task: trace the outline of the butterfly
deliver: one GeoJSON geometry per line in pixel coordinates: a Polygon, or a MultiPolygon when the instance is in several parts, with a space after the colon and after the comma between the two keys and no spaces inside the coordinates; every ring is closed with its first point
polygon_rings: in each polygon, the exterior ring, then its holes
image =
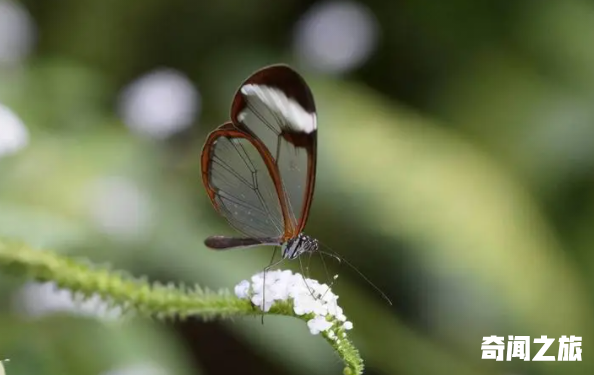
{"type": "Polygon", "coordinates": [[[201,161],[203,183],[213,206],[242,236],[210,236],[205,241],[206,246],[215,250],[222,250],[260,246],[273,246],[281,248],[282,259],[295,259],[305,253],[320,252],[348,265],[366,281],[391,305],[391,300],[350,262],[333,252],[320,251],[319,241],[303,233],[309,214],[315,186],[317,153],[317,121],[316,108],[311,90],[301,75],[287,65],[277,64],[258,70],[245,80],[235,94],[231,107],[231,121],[225,123],[209,134],[202,150],[201,161]]]}
{"type": "Polygon", "coordinates": [[[202,150],[201,161],[203,183],[214,208],[243,236],[210,236],[205,241],[205,245],[211,249],[220,250],[258,246],[281,246],[282,259],[295,259],[302,254],[318,251],[319,245],[317,240],[302,233],[309,215],[315,186],[317,143],[317,118],[314,100],[310,89],[301,75],[287,65],[278,64],[266,67],[254,73],[243,82],[235,94],[231,107],[230,121],[223,124],[209,134],[202,150]]]}

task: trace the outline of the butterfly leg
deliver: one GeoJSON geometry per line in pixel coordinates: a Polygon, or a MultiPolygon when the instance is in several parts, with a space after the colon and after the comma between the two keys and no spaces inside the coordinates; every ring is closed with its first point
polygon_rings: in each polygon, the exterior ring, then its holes
{"type": "Polygon", "coordinates": [[[266,294],[266,275],[269,270],[283,261],[283,259],[280,260],[276,262],[274,262],[275,257],[279,247],[275,245],[272,255],[271,259],[268,265],[264,268],[263,273],[263,297],[262,304],[260,307],[262,311],[261,319],[261,323],[264,324],[264,310],[266,294]]]}
{"type": "MultiPolygon", "coordinates": [[[[300,265],[301,271],[301,275],[306,286],[312,298],[317,299],[317,296],[314,295],[314,291],[313,290],[309,285],[306,278],[305,273],[302,262],[301,257],[298,258],[300,265]]],[[[309,270],[309,266],[308,265],[306,269],[309,270]]]]}
{"type": "Polygon", "coordinates": [[[323,254],[320,252],[318,252],[324,268],[329,285],[329,287],[328,289],[321,298],[324,298],[326,294],[332,287],[334,283],[338,276],[337,274],[335,277],[331,278],[328,271],[327,265],[324,258],[323,254]]]}

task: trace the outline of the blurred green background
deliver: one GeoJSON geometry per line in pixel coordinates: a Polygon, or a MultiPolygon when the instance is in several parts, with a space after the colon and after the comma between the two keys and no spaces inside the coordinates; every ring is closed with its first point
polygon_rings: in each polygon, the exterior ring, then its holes
{"type": "MultiPolygon", "coordinates": [[[[594,2],[583,0],[388,1],[154,0],[105,1],[89,0],[0,1],[0,237],[21,239],[30,245],[86,258],[162,282],[198,283],[213,289],[229,288],[268,265],[270,249],[217,253],[206,250],[202,241],[209,235],[234,233],[211,206],[201,182],[199,158],[206,134],[228,118],[230,101],[239,83],[256,69],[275,62],[288,62],[304,75],[312,87],[319,113],[319,156],[316,192],[306,232],[350,260],[395,302],[391,308],[353,270],[330,263],[330,272],[341,274],[334,287],[353,326],[352,336],[367,364],[367,374],[592,374],[594,252],[594,2]],[[583,336],[583,363],[481,360],[482,337],[494,335],[583,336]]],[[[7,375],[37,374],[167,375],[172,374],[339,374],[342,364],[322,338],[311,336],[302,322],[293,319],[268,317],[262,327],[259,318],[205,323],[196,320],[167,324],[97,319],[97,300],[78,307],[65,292],[0,274],[0,359],[8,357],[7,375]]],[[[312,259],[312,274],[325,281],[318,257],[312,259]]],[[[532,358],[541,345],[531,345],[532,358]]],[[[546,355],[557,355],[557,344],[546,355]]]]}

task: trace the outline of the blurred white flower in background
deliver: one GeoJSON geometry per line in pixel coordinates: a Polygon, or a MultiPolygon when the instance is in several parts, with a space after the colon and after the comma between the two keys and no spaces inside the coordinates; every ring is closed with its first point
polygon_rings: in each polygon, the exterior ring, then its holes
{"type": "Polygon", "coordinates": [[[359,67],[367,60],[377,45],[379,27],[375,17],[368,8],[361,4],[349,1],[334,1],[314,5],[301,19],[296,25],[294,33],[294,46],[298,59],[314,69],[327,73],[342,73],[359,67]]]}
{"type": "Polygon", "coordinates": [[[93,221],[99,230],[111,236],[126,240],[133,240],[140,237],[148,231],[151,221],[151,207],[150,200],[146,193],[133,181],[122,177],[109,177],[98,180],[92,185],[90,201],[91,202],[90,213],[93,221]]]}
{"type": "Polygon", "coordinates": [[[20,63],[28,56],[32,48],[35,36],[34,25],[30,16],[26,9],[21,4],[8,0],[0,0],[0,65],[12,65],[20,63]]]}
{"type": "Polygon", "coordinates": [[[21,119],[13,112],[8,108],[0,104],[0,157],[12,154],[25,147],[29,141],[29,135],[27,129],[21,119]]]}
{"type": "Polygon", "coordinates": [[[125,87],[120,97],[119,110],[124,122],[133,130],[141,134],[158,139],[163,139],[189,127],[198,115],[200,110],[201,100],[199,93],[190,80],[183,74],[171,69],[162,69],[151,72],[139,78],[125,87]]]}
{"type": "Polygon", "coordinates": [[[170,373],[162,368],[154,364],[150,363],[137,363],[113,369],[106,372],[102,373],[102,375],[166,375],[170,373]]]}
{"type": "Polygon", "coordinates": [[[55,283],[51,282],[43,283],[33,282],[29,282],[20,289],[17,294],[16,306],[26,315],[32,317],[40,317],[56,313],[66,312],[78,315],[94,317],[107,321],[116,319],[121,316],[121,310],[118,308],[109,308],[106,302],[102,300],[99,296],[95,296],[87,300],[79,301],[73,295],[70,291],[57,288],[55,283]]]}

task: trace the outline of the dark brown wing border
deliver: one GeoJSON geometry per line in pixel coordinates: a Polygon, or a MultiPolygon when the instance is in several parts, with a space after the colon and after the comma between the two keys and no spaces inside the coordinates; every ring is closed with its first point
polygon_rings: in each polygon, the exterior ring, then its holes
{"type": "Polygon", "coordinates": [[[209,134],[203,148],[201,159],[202,179],[208,195],[213,205],[218,212],[222,214],[215,199],[217,194],[216,190],[211,186],[210,181],[211,156],[213,147],[217,139],[221,137],[232,138],[242,138],[248,140],[257,150],[263,159],[274,184],[281,208],[282,212],[285,232],[283,240],[286,239],[288,233],[293,230],[288,210],[285,203],[286,199],[278,169],[271,154],[265,146],[260,140],[245,132],[236,128],[231,122],[227,122],[209,134]]]}
{"type": "MultiPolygon", "coordinates": [[[[242,83],[235,94],[231,109],[231,121],[235,127],[245,133],[250,134],[254,139],[258,139],[249,129],[238,120],[238,115],[247,106],[246,101],[240,90],[245,84],[253,84],[274,87],[283,91],[287,97],[294,99],[301,107],[309,113],[316,114],[316,109],[314,99],[309,87],[301,75],[285,64],[276,64],[261,69],[255,72],[242,83]]],[[[302,232],[307,222],[315,188],[317,157],[317,129],[310,133],[298,132],[285,130],[281,134],[284,140],[292,144],[296,147],[305,149],[308,156],[308,178],[305,198],[301,210],[301,216],[298,220],[298,227],[292,228],[292,219],[285,226],[285,240],[296,236],[302,232]]],[[[276,185],[277,177],[280,182],[280,173],[277,165],[269,150],[264,147],[267,151],[266,165],[270,168],[270,162],[274,168],[273,177],[276,185]]],[[[282,192],[278,195],[284,200],[282,204],[284,219],[286,210],[288,217],[287,197],[282,184],[278,184],[282,192]]],[[[265,146],[259,140],[260,146],[265,146]]]]}

